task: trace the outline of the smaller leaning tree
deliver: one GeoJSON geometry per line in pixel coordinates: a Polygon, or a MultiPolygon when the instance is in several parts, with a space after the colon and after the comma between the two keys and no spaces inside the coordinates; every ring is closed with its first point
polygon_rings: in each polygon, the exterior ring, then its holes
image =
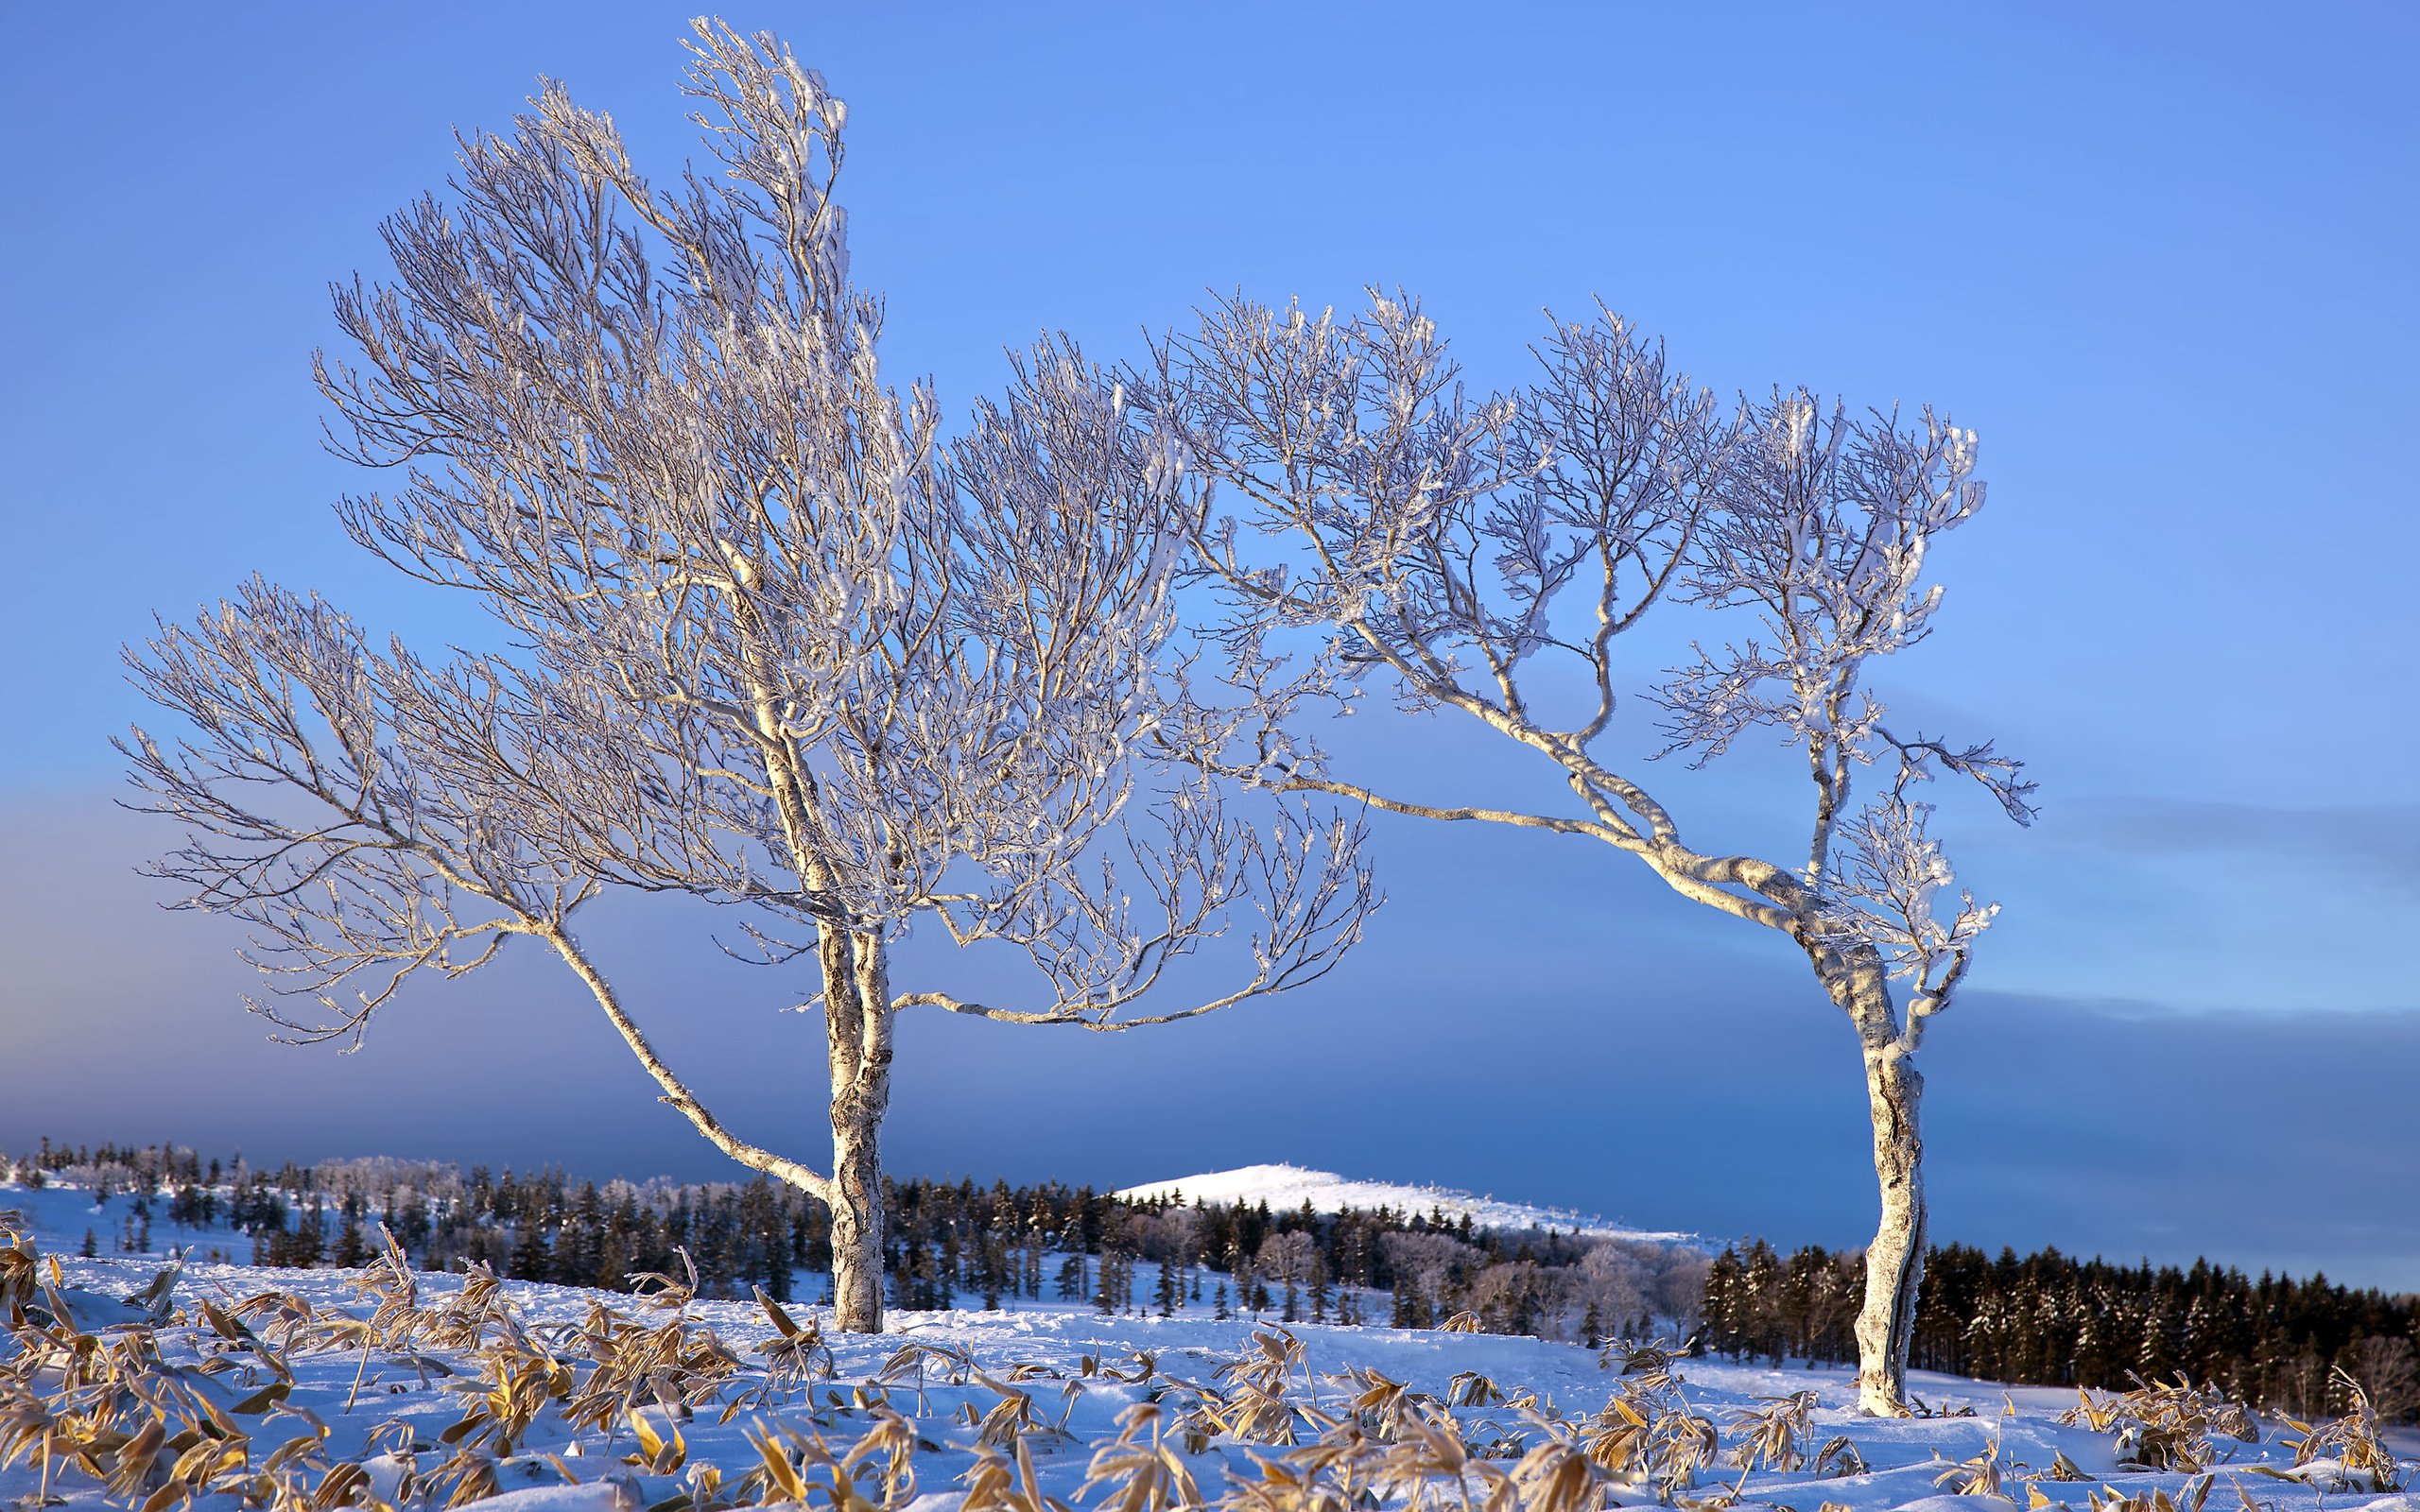
{"type": "Polygon", "coordinates": [[[1882,1209],[1858,1325],[1862,1408],[1899,1411],[1926,1236],[1916,1057],[1927,1024],[1948,1005],[1994,909],[1958,894],[1918,785],[1942,773],[1976,780],[2021,824],[2033,816],[2018,765],[1991,748],[1892,733],[1867,671],[1927,635],[1942,592],[1920,581],[1930,543],[1980,507],[1974,437],[1932,414],[1851,416],[1804,391],[1778,392],[1729,418],[1617,318],[1556,327],[1529,387],[1482,402],[1467,397],[1434,327],[1411,302],[1377,298],[1351,320],[1227,301],[1162,346],[1136,384],[1151,425],[1174,424],[1189,451],[1196,537],[1188,574],[1224,602],[1216,631],[1225,693],[1197,697],[1159,735],[1206,772],[1290,793],[1318,793],[1430,820],[1494,822],[1595,839],[1636,858],[1679,895],[1788,938],[1855,1029],[1862,1052],[1882,1209]],[[1754,614],[1762,633],[1672,672],[1649,696],[1665,713],[1660,753],[1710,761],[1760,729],[1803,751],[1812,787],[1809,840],[1800,862],[1693,847],[1674,813],[1610,752],[1627,635],[1666,601],[1754,614]],[[1312,716],[1344,708],[1374,677],[1408,710],[1464,715],[1525,750],[1574,796],[1568,813],[1419,802],[1340,773],[1309,731],[1312,716]],[[1851,805],[1853,774],[1871,765],[1886,774],[1869,801],[1851,805]]]}
{"type": "Polygon", "coordinates": [[[473,972],[519,937],[544,947],[575,974],[673,1107],[732,1159],[816,1196],[831,1210],[838,1325],[880,1328],[883,1232],[879,1143],[900,1013],[924,1006],[1007,1022],[1116,1029],[1185,1018],[1309,981],[1352,944],[1374,902],[1354,822],[1257,800],[1230,814],[1223,781],[1138,763],[1138,739],[1164,717],[1171,585],[1183,546],[1179,449],[1063,342],[1014,363],[1010,395],[944,444],[929,390],[887,387],[875,361],[881,305],[850,286],[834,182],[842,163],[843,105],[776,43],[699,24],[688,87],[724,171],[657,191],[634,171],[614,127],[550,83],[512,136],[466,138],[451,197],[425,198],[384,224],[394,282],[337,288],[335,309],[358,360],[318,367],[349,457],[399,472],[395,489],[341,506],[352,538],[408,576],[468,593],[500,625],[510,650],[426,661],[398,643],[380,648],[331,606],[263,582],[128,656],[138,684],[193,732],[167,746],[138,730],[124,745],[148,809],[186,822],[191,835],[157,870],[257,931],[255,964],[320,1007],[308,1016],[255,1003],[291,1039],[354,1040],[411,979],[473,972]],[[685,895],[736,910],[754,960],[812,962],[827,1042],[831,1163],[821,1171],[739,1138],[662,1058],[572,921],[586,903],[613,893],[685,895]],[[1026,1006],[892,988],[890,949],[914,922],[1024,953],[1045,989],[1026,1006]],[[1244,971],[1217,997],[1143,1015],[1132,1006],[1240,910],[1255,915],[1244,971]]]}

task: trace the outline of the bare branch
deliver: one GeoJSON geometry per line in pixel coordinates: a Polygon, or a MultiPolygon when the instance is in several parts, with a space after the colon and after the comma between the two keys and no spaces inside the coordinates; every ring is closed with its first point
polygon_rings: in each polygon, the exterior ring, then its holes
{"type": "Polygon", "coordinates": [[[470,593],[502,627],[501,650],[428,662],[398,644],[376,655],[336,611],[265,585],[130,658],[138,684],[196,731],[171,751],[137,731],[126,750],[152,808],[184,820],[196,837],[163,865],[195,905],[251,921],[260,965],[326,1015],[278,1017],[299,1038],[358,1038],[411,979],[475,971],[513,936],[543,938],[580,979],[668,1102],[723,1151],[831,1203],[846,1327],[878,1323],[881,1179],[875,1148],[894,1045],[889,946],[920,918],[1027,956],[1049,987],[1045,1021],[1110,1024],[1198,948],[1236,931],[1244,959],[1230,990],[1168,1019],[1313,981],[1355,941],[1377,898],[1358,856],[1359,824],[1282,808],[1249,822],[1225,813],[1227,781],[1199,775],[1147,816],[1161,729],[1184,723],[1171,600],[1192,522],[1183,437],[1062,339],[1012,361],[1007,393],[945,440],[928,390],[890,385],[878,361],[883,304],[851,282],[838,183],[846,108],[776,40],[699,23],[686,86],[715,164],[659,188],[634,164],[614,123],[550,82],[507,134],[462,136],[454,181],[383,224],[392,275],[333,291],[348,355],[317,363],[339,453],[387,472],[388,488],[340,507],[352,539],[412,578],[470,593]],[[763,962],[815,960],[832,1083],[833,1166],[823,1175],[735,1138],[662,1060],[567,927],[571,913],[603,890],[683,894],[734,909],[763,962]]]}
{"type": "Polygon", "coordinates": [[[1925,638],[1941,593],[1923,577],[1928,545],[1980,507],[1975,437],[1934,415],[1826,413],[1807,392],[1779,390],[1730,421],[1615,316],[1554,328],[1530,386],[1507,397],[1469,401],[1436,333],[1409,299],[1377,296],[1352,319],[1222,300],[1155,349],[1139,407],[1176,425],[1190,452],[1188,577],[1221,604],[1157,734],[1172,757],[1209,772],[1444,822],[1478,820],[1596,838],[1638,858],[1681,897],[1789,936],[1858,1032],[1885,1216],[1870,1256],[1861,1401],[1873,1412],[1896,1408],[1924,1248],[1914,1052],[1927,1021],[1946,1007],[1991,911],[1968,898],[1946,919],[1933,911],[1950,872],[1907,787],[1942,768],[1977,780],[2021,823],[2033,787],[1989,747],[1892,739],[1869,669],[1925,638]],[[1620,640],[1660,602],[1751,616],[1754,632],[1669,672],[1649,699],[1663,708],[1664,750],[1702,766],[1759,729],[1804,752],[1814,799],[1803,866],[1691,850],[1667,803],[1601,753],[1618,708],[1620,640]],[[1581,808],[1565,815],[1392,800],[1330,766],[1306,716],[1346,713],[1373,679],[1409,712],[1458,713],[1552,764],[1581,808]],[[1888,749],[1899,774],[1881,802],[1851,815],[1852,773],[1888,749]],[[1892,995],[1894,971],[1909,983],[1905,1016],[1892,995]],[[1534,673],[1577,662],[1582,679],[1534,673]]]}

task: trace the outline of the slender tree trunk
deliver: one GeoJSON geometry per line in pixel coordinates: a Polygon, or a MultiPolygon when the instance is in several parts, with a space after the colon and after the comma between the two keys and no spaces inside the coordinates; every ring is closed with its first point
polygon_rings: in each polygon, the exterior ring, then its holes
{"type": "Polygon", "coordinates": [[[1878,1025],[1867,1012],[1858,1014],[1873,1130],[1873,1150],[1880,1198],[1879,1227],[1867,1252],[1865,1296],[1855,1328],[1859,1356],[1859,1411],[1877,1416],[1899,1416],[1907,1411],[1907,1373],[1927,1243],[1927,1210],[1923,1185],[1920,1108],[1923,1080],[1895,1030],[1885,997],[1878,1025]]]}
{"type": "Polygon", "coordinates": [[[830,1112],[833,1155],[830,1204],[836,1327],[847,1332],[879,1332],[883,1323],[885,1222],[878,1133],[888,1106],[891,1058],[885,943],[876,936],[857,936],[827,928],[818,948],[823,969],[832,1087],[830,1112]]]}
{"type": "Polygon", "coordinates": [[[836,1327],[843,1332],[880,1332],[883,1323],[885,1219],[879,1160],[879,1116],[868,1116],[836,1099],[832,1110],[833,1150],[833,1198],[830,1205],[836,1327]]]}

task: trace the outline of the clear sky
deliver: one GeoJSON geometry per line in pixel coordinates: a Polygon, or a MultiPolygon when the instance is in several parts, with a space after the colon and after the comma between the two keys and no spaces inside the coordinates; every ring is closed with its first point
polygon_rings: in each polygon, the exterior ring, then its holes
{"type": "MultiPolygon", "coordinates": [[[[1217,288],[1343,304],[1373,282],[1421,293],[1479,386],[1515,383],[1543,317],[1603,298],[1720,392],[1803,383],[1861,404],[1936,403],[1981,433],[1990,507],[1937,553],[1943,627],[1883,681],[1926,724],[2028,757],[2046,809],[2031,832],[1953,803],[1948,834],[1967,880],[2006,905],[1962,1003],[1927,1041],[1937,1236],[2291,1267],[2420,1290],[2419,795],[2411,779],[2420,187],[2420,12],[2405,6],[747,6],[728,19],[775,28],[850,101],[853,269],[890,295],[893,372],[934,376],[953,414],[998,379],[1001,350],[1060,328],[1113,358],[1217,288]]],[[[0,501],[9,542],[0,603],[0,1138],[166,1138],[299,1159],[374,1150],[634,1175],[730,1170],[666,1109],[573,988],[533,960],[406,1003],[354,1057],[263,1045],[226,929],[158,911],[131,867],[170,836],[116,812],[109,735],[138,715],[116,648],[260,570],[408,634],[459,631],[345,543],[326,506],[356,479],[320,451],[308,353],[332,336],[325,284],[376,265],[375,220],[447,173],[453,128],[502,128],[544,73],[618,119],[660,173],[690,149],[678,95],[682,7],[419,5],[0,8],[0,501]]],[[[1471,1186],[1666,1226],[1843,1244],[1870,1233],[1873,1198],[1853,1039],[1778,941],[1696,911],[1584,842],[1424,828],[1408,819],[1375,832],[1391,903],[1362,953],[1312,991],[1125,1040],[949,1022],[909,1024],[889,1147],[894,1171],[1122,1182],[1273,1159],[1471,1186]]],[[[692,920],[629,913],[590,925],[641,990],[641,1011],[760,1141],[814,1152],[821,1053],[795,984],[715,964],[692,920]]],[[[1801,843],[1803,798],[1766,753],[1708,774],[1654,773],[1695,832],[1785,856],[1801,843]]],[[[1429,723],[1389,728],[1371,759],[1402,784],[1474,799],[1529,791],[1487,743],[1429,723]]]]}

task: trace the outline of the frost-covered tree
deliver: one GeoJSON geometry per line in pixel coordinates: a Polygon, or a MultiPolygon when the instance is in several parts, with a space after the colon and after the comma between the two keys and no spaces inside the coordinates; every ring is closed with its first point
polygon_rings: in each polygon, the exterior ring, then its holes
{"type": "Polygon", "coordinates": [[[882,305],[850,283],[834,182],[842,163],[843,104],[776,43],[699,24],[687,88],[719,167],[655,188],[635,170],[614,126],[550,84],[510,135],[465,138],[455,181],[384,223],[393,278],[337,288],[335,311],[353,355],[318,365],[342,454],[394,472],[394,486],[340,507],[353,540],[418,580],[466,593],[498,623],[502,650],[434,660],[372,639],[322,601],[262,582],[129,655],[142,689],[191,727],[182,740],[124,743],[147,805],[192,831],[160,868],[199,906],[253,925],[256,963],[317,1010],[255,1005],[293,1039],[354,1040],[413,978],[465,975],[523,938],[561,958],[678,1111],[729,1156],[829,1204],[840,1328],[880,1327],[883,1221],[878,1147],[900,1013],[925,1007],[1021,1023],[1119,1028],[1185,1017],[1304,983],[1353,943],[1374,901],[1354,824],[1250,797],[1231,814],[1222,782],[1137,764],[1137,737],[1162,719],[1182,453],[1163,428],[1133,424],[1123,394],[1063,341],[1015,362],[1009,394],[945,442],[928,388],[887,386],[875,360],[882,305]],[[759,960],[811,962],[829,1054],[831,1162],[822,1170],[743,1140],[665,1061],[573,924],[582,907],[609,893],[687,895],[734,909],[759,960]],[[1022,953],[1041,972],[1034,1002],[1000,1005],[893,987],[891,948],[911,926],[1022,953]],[[1215,996],[1145,1013],[1132,1005],[1239,913],[1253,919],[1239,971],[1215,996]]]}
{"type": "Polygon", "coordinates": [[[1213,672],[1161,736],[1219,776],[1438,820],[1495,822],[1596,840],[1635,858],[1684,898],[1778,934],[1801,954],[1862,1045],[1882,1209],[1858,1327],[1864,1408],[1897,1410],[1926,1240],[1916,1054],[1927,1023],[1948,1005],[1993,910],[1956,891],[1920,785],[1940,774],[1977,780],[2020,823],[2032,816],[2017,765],[1980,746],[1894,734],[1867,677],[1873,663],[1923,639],[1941,598],[1922,578],[1929,545],[1980,507],[1973,435],[1934,415],[1850,414],[1802,391],[1778,391],[1730,415],[1615,316],[1558,327],[1539,351],[1540,371],[1526,388],[1484,401],[1467,395],[1434,327],[1409,301],[1376,299],[1351,319],[1228,301],[1162,345],[1138,386],[1152,425],[1174,425],[1188,450],[1197,547],[1187,569],[1223,602],[1213,672]],[[1756,630],[1649,684],[1662,730],[1631,752],[1709,761],[1762,730],[1803,751],[1812,790],[1806,849],[1755,856],[1694,846],[1674,812],[1614,748],[1618,690],[1634,681],[1624,641],[1662,603],[1754,618],[1756,630]],[[1564,811],[1419,802],[1342,769],[1312,735],[1312,719],[1350,703],[1374,679],[1405,709],[1472,719],[1510,742],[1573,796],[1564,811]],[[1852,802],[1853,778],[1869,767],[1879,774],[1863,804],[1852,802]]]}

